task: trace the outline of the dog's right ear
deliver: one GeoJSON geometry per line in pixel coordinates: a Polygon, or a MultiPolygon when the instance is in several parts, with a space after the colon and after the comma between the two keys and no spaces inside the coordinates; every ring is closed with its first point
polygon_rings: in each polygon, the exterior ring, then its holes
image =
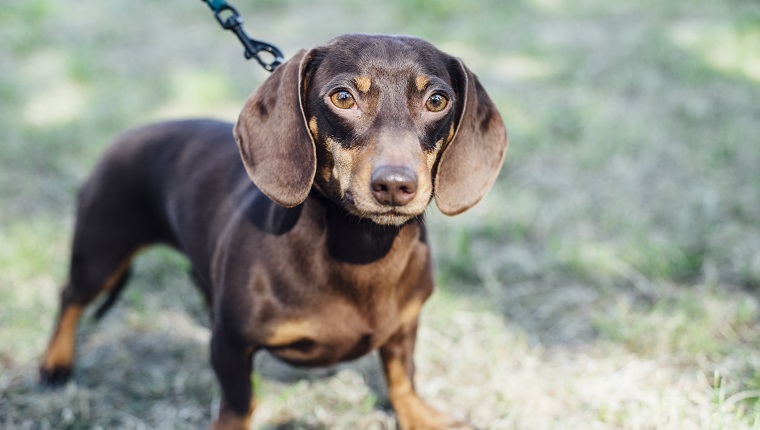
{"type": "Polygon", "coordinates": [[[285,207],[294,207],[303,202],[309,194],[316,171],[316,147],[308,130],[303,108],[303,99],[305,95],[305,83],[311,62],[311,53],[301,50],[292,58],[276,68],[272,74],[246,101],[234,130],[234,134],[245,169],[256,186],[273,201],[285,207]]]}

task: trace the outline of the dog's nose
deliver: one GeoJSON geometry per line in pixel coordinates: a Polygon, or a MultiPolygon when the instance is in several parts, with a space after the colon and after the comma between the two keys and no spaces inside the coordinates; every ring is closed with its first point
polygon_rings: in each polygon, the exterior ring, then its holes
{"type": "Polygon", "coordinates": [[[391,206],[403,206],[410,202],[416,194],[418,183],[417,176],[411,169],[401,166],[380,166],[374,170],[371,179],[371,184],[372,192],[376,200],[381,204],[391,206]]]}

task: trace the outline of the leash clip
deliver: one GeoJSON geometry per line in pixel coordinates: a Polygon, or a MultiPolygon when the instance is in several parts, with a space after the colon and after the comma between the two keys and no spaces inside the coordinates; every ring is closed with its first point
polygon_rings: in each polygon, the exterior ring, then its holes
{"type": "Polygon", "coordinates": [[[232,31],[238,38],[244,47],[244,55],[246,59],[255,58],[260,65],[266,70],[271,72],[278,66],[284,62],[284,57],[281,51],[275,46],[266,42],[251,38],[245,31],[242,26],[243,20],[236,8],[226,3],[226,0],[202,0],[211,8],[216,19],[223,29],[232,31]],[[258,55],[262,51],[270,54],[274,58],[270,61],[265,61],[258,55]]]}

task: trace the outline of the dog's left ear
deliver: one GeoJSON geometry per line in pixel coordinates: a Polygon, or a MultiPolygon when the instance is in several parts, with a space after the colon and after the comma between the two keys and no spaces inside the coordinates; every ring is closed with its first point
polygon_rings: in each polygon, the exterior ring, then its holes
{"type": "Polygon", "coordinates": [[[454,85],[461,103],[458,108],[455,135],[444,150],[439,161],[435,178],[435,200],[442,213],[452,216],[467,210],[483,198],[495,182],[505,157],[508,144],[505,126],[497,109],[480,84],[476,76],[458,59],[453,59],[451,68],[454,85]]]}
{"type": "Polygon", "coordinates": [[[246,171],[257,187],[273,201],[285,207],[293,207],[303,202],[309,194],[316,171],[316,149],[310,133],[308,131],[303,109],[303,98],[305,94],[305,81],[310,70],[311,58],[310,52],[301,50],[292,58],[278,67],[248,99],[244,106],[234,129],[234,133],[246,171]]]}

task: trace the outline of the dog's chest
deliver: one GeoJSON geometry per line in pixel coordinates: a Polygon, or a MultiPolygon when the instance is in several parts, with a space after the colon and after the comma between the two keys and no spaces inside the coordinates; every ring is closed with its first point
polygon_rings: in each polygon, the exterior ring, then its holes
{"type": "MultiPolygon", "coordinates": [[[[302,365],[325,365],[356,358],[382,345],[402,326],[414,323],[422,305],[432,289],[427,246],[419,242],[404,258],[376,267],[368,266],[360,270],[345,271],[339,266],[326,270],[333,273],[323,277],[316,276],[312,285],[293,288],[301,294],[296,300],[287,296],[277,299],[277,289],[291,290],[291,285],[271,285],[277,311],[269,315],[261,315],[269,318],[266,322],[260,319],[262,330],[259,334],[263,345],[283,360],[302,365]]],[[[302,282],[310,280],[301,278],[302,282]]]]}
{"type": "Polygon", "coordinates": [[[382,253],[365,253],[354,259],[349,253],[366,251],[367,238],[352,231],[330,229],[330,218],[314,205],[306,205],[301,216],[291,232],[281,235],[265,234],[244,219],[231,230],[216,265],[218,296],[216,310],[225,327],[239,337],[271,351],[283,360],[300,365],[326,365],[358,357],[384,344],[402,325],[414,323],[424,301],[433,289],[429,250],[419,224],[411,223],[400,229],[390,242],[379,241],[382,253]]]}

